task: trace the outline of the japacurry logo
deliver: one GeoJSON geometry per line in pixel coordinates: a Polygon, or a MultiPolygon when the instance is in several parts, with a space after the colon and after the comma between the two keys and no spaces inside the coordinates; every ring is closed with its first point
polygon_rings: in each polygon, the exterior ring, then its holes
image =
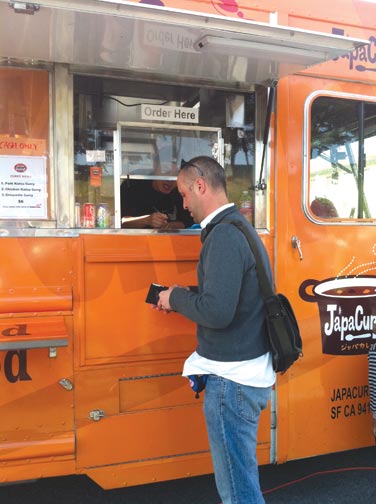
{"type": "Polygon", "coordinates": [[[305,301],[318,303],[320,317],[322,348],[323,354],[340,355],[355,355],[368,353],[371,344],[376,341],[376,283],[376,276],[361,275],[330,278],[320,281],[309,279],[302,282],[299,289],[299,295],[305,301]]]}
{"type": "Polygon", "coordinates": [[[27,166],[25,164],[21,163],[17,163],[14,167],[14,170],[18,173],[23,173],[27,171],[27,166]]]}
{"type": "Polygon", "coordinates": [[[215,10],[221,14],[227,13],[236,14],[237,14],[237,16],[241,18],[245,17],[243,12],[240,9],[237,0],[211,0],[211,3],[215,10]]]}
{"type": "MultiPolygon", "coordinates": [[[[368,40],[369,40],[369,44],[359,47],[350,53],[334,59],[334,61],[343,60],[348,60],[349,70],[354,70],[360,72],[376,72],[376,36],[370,36],[368,40]]],[[[344,30],[340,29],[332,28],[332,34],[344,36],[345,35],[344,30]]]]}

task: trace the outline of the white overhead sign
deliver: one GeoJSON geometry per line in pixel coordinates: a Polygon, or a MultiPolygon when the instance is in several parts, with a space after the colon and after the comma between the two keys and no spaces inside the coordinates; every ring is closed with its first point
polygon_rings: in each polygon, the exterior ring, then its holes
{"type": "Polygon", "coordinates": [[[159,105],[155,105],[141,104],[141,116],[142,120],[156,120],[168,122],[191,123],[199,123],[199,109],[186,107],[180,107],[159,105]]]}

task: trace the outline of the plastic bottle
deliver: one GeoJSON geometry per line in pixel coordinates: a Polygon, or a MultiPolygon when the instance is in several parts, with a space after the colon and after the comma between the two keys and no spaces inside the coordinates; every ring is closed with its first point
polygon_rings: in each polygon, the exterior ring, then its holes
{"type": "Polygon", "coordinates": [[[267,222],[266,199],[266,190],[260,189],[256,189],[255,196],[255,208],[258,210],[255,214],[255,223],[254,225],[256,229],[261,228],[267,228],[267,222]]]}
{"type": "Polygon", "coordinates": [[[239,210],[250,223],[253,224],[254,220],[254,204],[250,195],[249,191],[243,191],[240,200],[240,206],[239,210]]]}

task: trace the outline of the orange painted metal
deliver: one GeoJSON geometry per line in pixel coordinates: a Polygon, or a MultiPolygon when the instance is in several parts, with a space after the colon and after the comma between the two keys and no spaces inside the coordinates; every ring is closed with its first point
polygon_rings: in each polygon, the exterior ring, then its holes
{"type": "Polygon", "coordinates": [[[74,384],[73,367],[72,254],[72,241],[58,238],[34,238],[4,238],[0,250],[0,262],[8,266],[2,272],[2,293],[7,292],[15,295],[15,302],[12,307],[9,300],[4,303],[0,323],[0,343],[6,347],[0,350],[0,376],[1,384],[0,407],[1,426],[0,443],[0,461],[1,469],[0,482],[17,481],[23,474],[23,479],[34,478],[37,474],[54,475],[71,471],[75,454],[74,425],[74,399],[72,389],[64,388],[60,382],[63,378],[69,383],[74,384]],[[56,344],[56,353],[50,353],[56,344]],[[10,310],[5,314],[4,305],[10,310]],[[36,298],[32,296],[33,291],[37,293],[36,298]],[[27,299],[33,307],[31,311],[27,299]],[[16,295],[22,292],[21,298],[16,295]]]}
{"type": "Polygon", "coordinates": [[[320,226],[309,221],[303,212],[301,204],[303,159],[302,140],[304,104],[311,93],[318,90],[348,93],[360,96],[375,95],[376,87],[330,80],[294,76],[284,80],[279,86],[277,117],[288,117],[288,122],[278,126],[276,155],[278,194],[276,200],[278,220],[275,255],[277,288],[288,295],[298,315],[303,337],[304,357],[280,381],[278,388],[278,459],[282,461],[368,446],[371,442],[367,368],[367,355],[337,356],[323,354],[318,303],[308,303],[299,296],[299,287],[305,279],[322,279],[336,277],[352,258],[356,258],[357,264],[368,263],[373,258],[374,228],[372,224],[345,226],[320,226]],[[291,238],[296,235],[301,241],[303,260],[299,260],[298,251],[291,246],[291,238]]]}
{"type": "MultiPolygon", "coordinates": [[[[183,475],[192,464],[191,457],[206,454],[206,470],[210,473],[211,467],[201,402],[196,400],[181,372],[184,359],[195,347],[195,325],[177,314],[161,315],[144,302],[151,282],[170,284],[176,282],[183,285],[193,285],[196,281],[195,271],[201,243],[198,236],[155,236],[82,236],[84,260],[82,284],[85,301],[81,327],[77,327],[82,341],[79,358],[83,369],[76,377],[77,463],[80,470],[112,464],[150,465],[150,460],[155,460],[155,467],[164,461],[165,478],[174,477],[174,464],[166,464],[167,460],[179,460],[180,465],[186,465],[183,475]],[[89,417],[90,412],[97,409],[104,411],[104,418],[94,423],[89,417]]],[[[140,475],[131,470],[132,476],[122,476],[128,484],[136,484],[140,475]]],[[[114,484],[105,481],[104,473],[100,478],[105,488],[114,484]]]]}

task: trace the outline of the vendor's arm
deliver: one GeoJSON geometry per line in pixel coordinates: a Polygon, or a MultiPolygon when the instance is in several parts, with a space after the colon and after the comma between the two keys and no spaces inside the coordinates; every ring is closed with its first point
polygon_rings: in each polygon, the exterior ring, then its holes
{"type": "Polygon", "coordinates": [[[128,216],[122,217],[122,228],[133,229],[151,228],[156,229],[165,229],[168,224],[170,224],[168,221],[168,217],[164,214],[159,212],[155,212],[149,215],[135,216],[137,217],[128,216]]]}
{"type": "Polygon", "coordinates": [[[136,217],[126,216],[121,218],[122,224],[121,223],[122,228],[131,229],[138,229],[149,228],[166,230],[171,229],[183,229],[186,227],[182,221],[168,221],[168,217],[162,213],[156,212],[149,215],[138,216],[136,217]]]}

